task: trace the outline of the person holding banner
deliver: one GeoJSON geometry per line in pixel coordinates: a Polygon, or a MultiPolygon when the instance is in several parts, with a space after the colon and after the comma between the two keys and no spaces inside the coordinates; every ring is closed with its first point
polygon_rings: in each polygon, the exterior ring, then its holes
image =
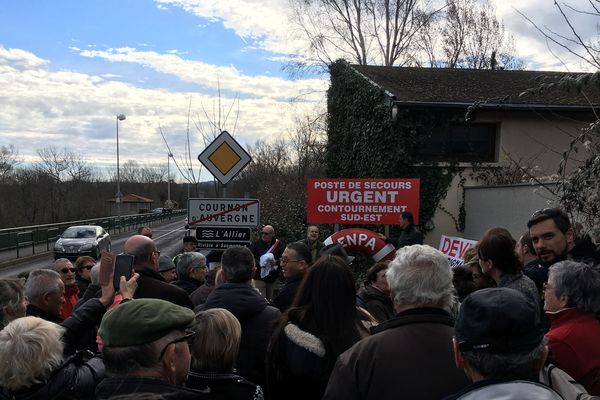
{"type": "Polygon", "coordinates": [[[406,211],[401,213],[400,224],[401,232],[398,238],[387,238],[383,235],[379,234],[380,237],[388,243],[390,243],[396,247],[397,250],[405,246],[413,245],[418,244],[423,244],[423,234],[418,230],[414,224],[414,217],[411,211],[406,211]]]}
{"type": "Polygon", "coordinates": [[[279,262],[286,247],[284,242],[275,237],[274,228],[270,225],[265,225],[260,232],[261,235],[259,239],[251,244],[250,249],[252,251],[256,264],[256,271],[254,279],[256,289],[258,289],[262,296],[271,301],[273,294],[273,284],[280,275],[279,262]]]}

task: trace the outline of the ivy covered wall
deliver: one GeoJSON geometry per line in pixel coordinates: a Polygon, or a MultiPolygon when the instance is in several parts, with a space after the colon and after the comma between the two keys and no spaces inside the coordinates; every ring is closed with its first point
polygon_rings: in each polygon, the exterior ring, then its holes
{"type": "Polygon", "coordinates": [[[328,137],[326,158],[327,176],[333,178],[420,178],[421,182],[419,222],[423,224],[432,218],[439,203],[445,197],[457,169],[452,165],[443,168],[436,166],[414,166],[420,162],[416,155],[418,146],[430,135],[433,129],[440,129],[440,123],[449,116],[424,110],[401,111],[396,121],[392,121],[390,100],[383,90],[359,74],[345,61],[336,61],[330,65],[331,82],[327,97],[328,105],[328,137]]]}

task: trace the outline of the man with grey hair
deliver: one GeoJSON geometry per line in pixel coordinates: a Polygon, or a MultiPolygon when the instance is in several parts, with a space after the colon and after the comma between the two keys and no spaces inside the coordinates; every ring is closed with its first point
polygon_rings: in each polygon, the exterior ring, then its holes
{"type": "Polygon", "coordinates": [[[195,312],[215,308],[224,308],[231,312],[241,324],[242,334],[238,359],[236,364],[240,375],[256,384],[264,385],[266,381],[266,372],[265,357],[269,341],[274,327],[274,323],[281,315],[278,309],[270,305],[251,284],[252,278],[256,270],[252,252],[244,247],[231,247],[224,251],[221,259],[222,269],[226,282],[212,291],[204,304],[195,308],[195,312]]]}
{"type": "Polygon", "coordinates": [[[427,245],[405,246],[397,251],[395,258],[389,265],[386,275],[396,315],[397,316],[371,329],[373,335],[360,341],[338,357],[323,399],[363,399],[382,400],[404,398],[414,400],[440,399],[459,390],[469,384],[465,374],[455,366],[452,347],[454,319],[450,313],[456,301],[453,294],[452,274],[445,256],[439,251],[427,245]]]}
{"type": "Polygon", "coordinates": [[[189,295],[203,284],[204,284],[207,272],[206,259],[204,255],[198,252],[189,252],[179,255],[177,263],[177,275],[178,279],[173,283],[176,285],[186,291],[189,295]]]}
{"type": "Polygon", "coordinates": [[[39,269],[30,273],[25,285],[25,295],[29,302],[27,309],[27,316],[35,316],[56,323],[60,323],[64,320],[61,315],[61,310],[65,300],[64,296],[65,286],[58,272],[48,269],[39,269]]]}
{"type": "Polygon", "coordinates": [[[134,297],[139,298],[151,298],[162,299],[187,308],[193,309],[193,305],[187,293],[182,289],[174,285],[167,283],[158,271],[158,266],[160,254],[153,240],[143,235],[134,235],[127,240],[124,245],[124,253],[134,256],[134,266],[135,272],[139,273],[138,287],[134,297]]]}
{"type": "Polygon", "coordinates": [[[299,241],[304,244],[308,247],[311,253],[311,263],[314,263],[317,259],[319,255],[320,250],[324,247],[324,243],[319,240],[319,227],[315,225],[309,225],[307,228],[307,237],[299,241]]]}

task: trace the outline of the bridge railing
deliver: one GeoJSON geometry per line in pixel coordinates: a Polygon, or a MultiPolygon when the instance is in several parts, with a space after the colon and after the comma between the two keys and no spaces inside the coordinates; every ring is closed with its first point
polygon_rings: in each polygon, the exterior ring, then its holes
{"type": "Polygon", "coordinates": [[[66,228],[76,225],[97,225],[101,226],[108,232],[112,234],[117,234],[122,232],[134,230],[142,226],[154,224],[167,221],[174,217],[180,217],[187,214],[187,210],[174,210],[169,213],[150,213],[126,215],[119,217],[112,216],[50,224],[37,225],[0,229],[0,251],[13,250],[17,250],[17,259],[24,254],[19,250],[31,247],[31,251],[27,250],[26,255],[35,254],[36,250],[36,245],[45,245],[45,251],[51,251],[54,243],[66,228]]]}

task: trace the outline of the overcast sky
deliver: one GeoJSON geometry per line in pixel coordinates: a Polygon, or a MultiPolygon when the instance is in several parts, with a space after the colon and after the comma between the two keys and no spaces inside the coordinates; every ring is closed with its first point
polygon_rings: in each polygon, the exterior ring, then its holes
{"type": "MultiPolygon", "coordinates": [[[[219,90],[223,113],[233,107],[224,125],[244,145],[263,139],[271,141],[285,136],[293,126],[294,117],[318,109],[322,104],[328,83],[326,76],[310,76],[293,80],[281,69],[296,50],[299,43],[290,41],[290,25],[287,19],[287,0],[27,0],[1,0],[0,5],[0,145],[14,145],[23,161],[36,160],[36,149],[53,146],[79,154],[102,169],[116,166],[116,114],[123,113],[128,118],[119,125],[121,163],[131,158],[143,163],[166,163],[167,151],[158,130],[161,125],[176,157],[183,155],[190,100],[192,113],[192,152],[195,158],[205,147],[194,123],[201,124],[206,132],[211,130],[206,117],[216,120],[219,90]]],[[[554,50],[560,60],[552,55],[541,35],[515,11],[516,7],[539,24],[564,32],[565,27],[550,0],[494,0],[498,13],[515,39],[517,54],[524,59],[527,69],[583,71],[590,68],[564,51],[554,50]]],[[[584,36],[590,38],[597,34],[595,18],[572,13],[574,22],[584,36]]],[[[584,6],[586,1],[571,1],[574,7],[584,6]]]]}

